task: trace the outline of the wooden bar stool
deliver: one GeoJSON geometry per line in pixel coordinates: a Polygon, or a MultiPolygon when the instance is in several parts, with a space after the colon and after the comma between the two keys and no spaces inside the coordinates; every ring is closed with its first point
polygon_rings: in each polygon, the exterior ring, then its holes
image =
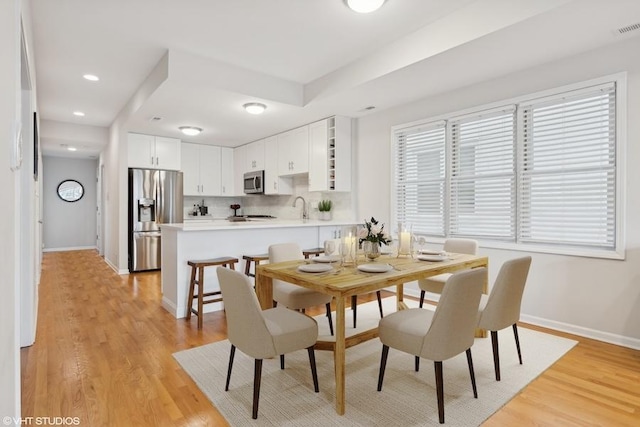
{"type": "Polygon", "coordinates": [[[324,248],[312,248],[314,249],[309,249],[303,250],[303,254],[305,259],[307,259],[312,255],[317,256],[324,253],[324,248]]]}
{"type": "Polygon", "coordinates": [[[230,257],[220,257],[216,258],[203,260],[189,260],[187,265],[191,266],[191,274],[188,299],[187,302],[187,314],[186,319],[189,320],[192,313],[198,316],[198,329],[202,329],[203,321],[203,305],[222,301],[221,291],[204,292],[204,268],[211,266],[223,266],[235,270],[235,263],[239,262],[238,258],[230,257]],[[197,297],[197,309],[193,309],[192,301],[197,297]],[[198,287],[197,296],[195,293],[195,288],[196,284],[198,287]],[[212,297],[213,295],[215,298],[205,300],[206,297],[212,297]]]}
{"type": "Polygon", "coordinates": [[[259,255],[244,255],[242,257],[245,261],[245,265],[244,274],[251,277],[255,278],[255,274],[250,272],[252,261],[254,264],[254,272],[256,267],[261,262],[269,259],[269,254],[261,254],[259,255]]]}

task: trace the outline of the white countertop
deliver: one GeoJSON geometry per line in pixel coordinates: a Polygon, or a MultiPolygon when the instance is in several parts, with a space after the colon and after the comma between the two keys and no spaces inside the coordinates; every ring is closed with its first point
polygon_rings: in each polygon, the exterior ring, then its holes
{"type": "Polygon", "coordinates": [[[183,231],[206,231],[221,230],[244,229],[267,228],[313,227],[334,226],[353,225],[358,223],[354,221],[344,221],[334,220],[330,221],[312,220],[260,219],[252,219],[248,221],[242,221],[234,222],[223,219],[191,218],[183,223],[165,224],[160,225],[160,229],[183,231]]]}

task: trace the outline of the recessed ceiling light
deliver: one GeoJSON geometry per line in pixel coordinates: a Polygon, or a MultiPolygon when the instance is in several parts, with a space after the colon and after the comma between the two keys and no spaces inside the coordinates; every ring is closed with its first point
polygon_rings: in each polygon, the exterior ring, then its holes
{"type": "Polygon", "coordinates": [[[369,13],[374,11],[380,8],[386,0],[345,0],[345,2],[349,8],[356,12],[361,13],[369,13]]]}
{"type": "Polygon", "coordinates": [[[87,74],[83,75],[83,78],[90,81],[99,81],[99,77],[95,75],[90,74],[87,74]]]}
{"type": "Polygon", "coordinates": [[[197,135],[202,132],[203,129],[201,128],[189,126],[183,126],[178,128],[183,132],[183,134],[190,136],[193,136],[197,135]]]}
{"type": "Polygon", "coordinates": [[[80,111],[75,111],[74,110],[73,115],[80,117],[84,117],[85,115],[85,113],[80,111]]]}
{"type": "Polygon", "coordinates": [[[266,110],[267,106],[265,104],[253,102],[251,103],[247,103],[243,105],[243,107],[248,113],[253,114],[261,114],[266,110]]]}
{"type": "Polygon", "coordinates": [[[66,150],[71,151],[77,151],[77,148],[70,146],[66,148],[68,149],[66,150]]]}

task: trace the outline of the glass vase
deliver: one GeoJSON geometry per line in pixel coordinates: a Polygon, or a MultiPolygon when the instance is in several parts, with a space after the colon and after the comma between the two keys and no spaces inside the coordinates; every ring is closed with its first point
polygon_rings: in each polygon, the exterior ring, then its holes
{"type": "Polygon", "coordinates": [[[375,261],[381,254],[380,250],[380,246],[378,242],[364,241],[362,245],[364,254],[366,258],[370,261],[375,261]]]}
{"type": "Polygon", "coordinates": [[[357,265],[357,251],[358,247],[357,226],[346,226],[341,228],[340,251],[341,262],[343,266],[353,266],[357,265]]]}
{"type": "Polygon", "coordinates": [[[411,224],[398,223],[398,256],[413,256],[413,237],[412,228],[411,224]]]}

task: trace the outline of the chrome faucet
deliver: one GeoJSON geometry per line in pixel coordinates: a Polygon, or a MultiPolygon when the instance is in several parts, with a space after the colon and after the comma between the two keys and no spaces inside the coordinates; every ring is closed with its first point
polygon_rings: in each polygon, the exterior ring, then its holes
{"type": "Polygon", "coordinates": [[[297,196],[294,200],[294,201],[292,206],[295,207],[298,199],[301,199],[303,203],[302,215],[303,219],[304,220],[308,219],[307,204],[305,200],[302,196],[297,196]]]}

